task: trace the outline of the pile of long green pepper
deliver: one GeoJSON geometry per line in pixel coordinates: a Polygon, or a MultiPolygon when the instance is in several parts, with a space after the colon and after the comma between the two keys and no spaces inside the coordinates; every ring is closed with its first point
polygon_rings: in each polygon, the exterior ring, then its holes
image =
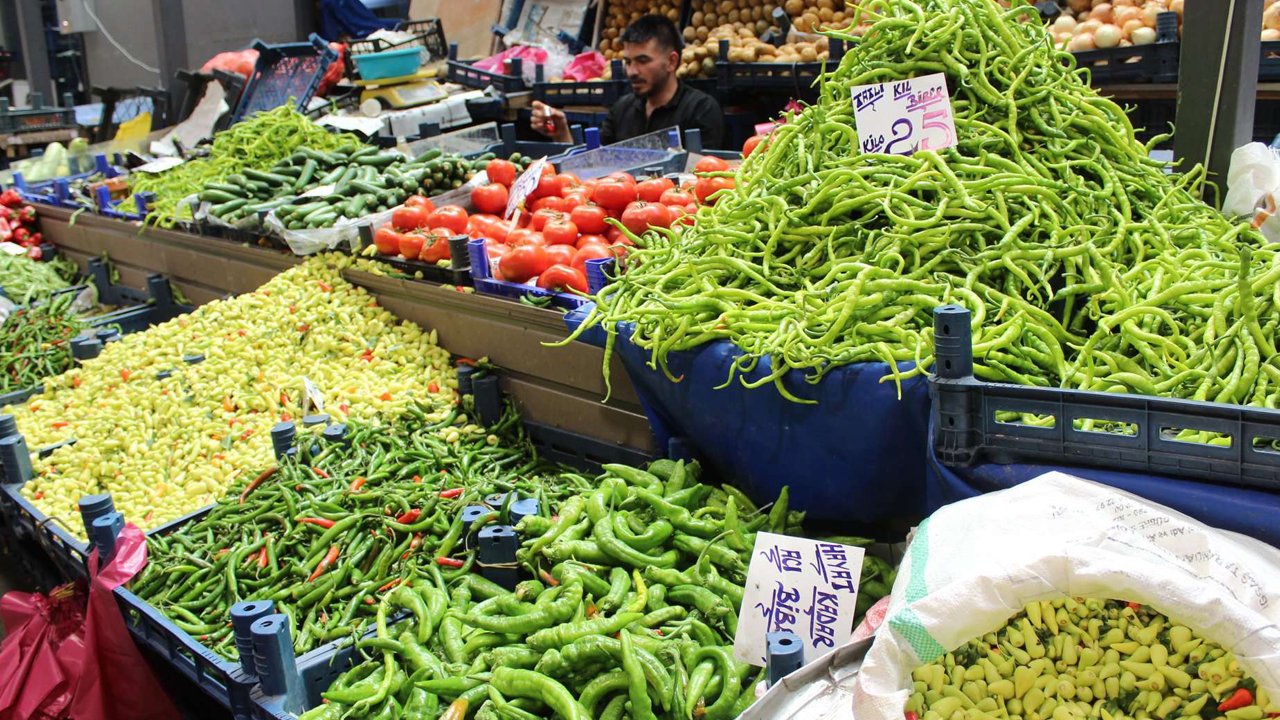
{"type": "Polygon", "coordinates": [[[761,358],[771,357],[773,371],[739,378],[751,387],[772,383],[790,397],[780,378],[794,368],[815,384],[831,369],[854,362],[889,362],[895,379],[926,371],[933,364],[932,309],[944,303],[959,303],[971,310],[976,376],[1022,384],[1150,394],[1277,407],[1280,399],[1280,358],[1273,339],[1280,320],[1280,266],[1276,250],[1246,224],[1234,223],[1198,199],[1203,171],[1169,176],[1137,140],[1122,108],[1092,90],[1067,53],[1056,51],[1033,9],[1022,2],[1007,10],[993,0],[870,0],[854,8],[854,23],[873,23],[861,37],[832,33],[851,44],[839,66],[822,77],[820,102],[787,119],[741,167],[736,186],[700,212],[692,229],[646,237],[647,247],[631,254],[628,272],[598,294],[596,310],[581,329],[601,324],[615,342],[618,322],[634,325],[633,341],[652,353],[652,366],[665,369],[667,354],[723,338],[743,350],[728,379],[754,372],[761,358]],[[863,152],[854,124],[852,88],[933,73],[945,73],[959,142],[949,149],[904,155],[863,152]]]}
{"type": "Polygon", "coordinates": [[[36,385],[44,378],[60,374],[73,366],[73,360],[70,350],[70,340],[84,330],[86,324],[72,315],[72,306],[76,298],[75,293],[61,293],[44,302],[15,310],[0,326],[0,394],[26,389],[36,385]]]}
{"type": "MultiPolygon", "coordinates": [[[[256,114],[216,134],[207,156],[189,161],[169,170],[156,174],[139,173],[130,177],[132,194],[151,192],[155,195],[147,220],[163,227],[171,227],[182,218],[190,219],[190,209],[181,203],[184,199],[201,192],[209,183],[225,183],[229,176],[247,170],[266,171],[303,146],[321,153],[360,141],[347,133],[331,133],[304,116],[287,104],[278,108],[256,114]]],[[[125,207],[132,207],[135,200],[131,197],[125,201],[125,207]]]]}
{"type": "MultiPolygon", "coordinates": [[[[369,657],[339,679],[310,717],[432,717],[441,705],[466,701],[481,719],[513,707],[534,717],[617,717],[623,702],[648,703],[655,718],[731,717],[750,700],[749,668],[732,661],[731,644],[755,531],[796,532],[804,514],[788,510],[786,492],[771,506],[759,509],[737,490],[698,483],[698,465],[660,459],[646,470],[611,464],[598,480],[539,460],[511,409],[496,427],[479,432],[457,410],[444,417],[413,416],[390,427],[352,426],[346,442],[329,444],[304,434],[295,457],[246,482],[202,519],[149,538],[149,564],[131,589],[222,656],[236,657],[227,617],[231,603],[269,597],[293,622],[294,651],[302,653],[332,639],[362,637],[358,648],[369,657]],[[515,525],[523,544],[516,556],[523,579],[512,593],[479,576],[474,535],[483,524],[508,521],[516,497],[537,499],[540,511],[515,525]],[[491,510],[463,532],[463,507],[487,503],[491,510]],[[396,624],[402,610],[412,616],[396,624]]],[[[865,608],[892,584],[892,570],[874,562],[864,565],[865,608]]]]}

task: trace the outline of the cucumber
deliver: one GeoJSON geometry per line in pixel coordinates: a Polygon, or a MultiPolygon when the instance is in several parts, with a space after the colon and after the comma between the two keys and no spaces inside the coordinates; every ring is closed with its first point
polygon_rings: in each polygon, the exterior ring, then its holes
{"type": "Polygon", "coordinates": [[[443,154],[441,148],[431,148],[414,158],[412,162],[415,164],[425,163],[440,157],[443,154]]]}
{"type": "Polygon", "coordinates": [[[304,164],[297,180],[293,185],[295,191],[298,191],[307,186],[311,181],[314,176],[318,166],[317,162],[313,159],[307,159],[304,164]]]}
{"type": "Polygon", "coordinates": [[[245,198],[239,198],[210,207],[210,214],[216,217],[225,218],[235,211],[245,207],[250,201],[245,198]]]}
{"type": "Polygon", "coordinates": [[[401,157],[393,154],[388,154],[384,155],[378,155],[364,156],[354,160],[354,162],[361,165],[384,168],[401,160],[401,157]]]}
{"type": "Polygon", "coordinates": [[[220,204],[227,203],[246,198],[242,194],[235,194],[226,191],[215,189],[207,189],[199,194],[199,200],[220,204]]]}
{"type": "Polygon", "coordinates": [[[386,188],[372,183],[361,180],[355,180],[351,182],[351,187],[355,190],[364,193],[380,194],[386,192],[386,188]]]}
{"type": "Polygon", "coordinates": [[[350,153],[348,157],[348,162],[353,162],[360,158],[377,154],[378,148],[366,145],[350,153]]]}
{"type": "Polygon", "coordinates": [[[212,190],[217,190],[237,196],[242,196],[244,193],[244,189],[242,185],[234,185],[227,183],[208,183],[205,187],[205,191],[212,190]]]}
{"type": "Polygon", "coordinates": [[[327,210],[323,213],[304,218],[304,224],[310,229],[326,227],[331,225],[338,219],[338,213],[333,210],[327,210]]]}
{"type": "Polygon", "coordinates": [[[269,183],[275,185],[284,185],[292,183],[292,178],[283,175],[272,173],[259,171],[251,168],[245,168],[244,175],[248,178],[257,181],[269,183]]]}
{"type": "Polygon", "coordinates": [[[367,195],[360,194],[353,197],[346,205],[342,212],[342,214],[349,218],[356,218],[360,217],[367,203],[367,195]]]}

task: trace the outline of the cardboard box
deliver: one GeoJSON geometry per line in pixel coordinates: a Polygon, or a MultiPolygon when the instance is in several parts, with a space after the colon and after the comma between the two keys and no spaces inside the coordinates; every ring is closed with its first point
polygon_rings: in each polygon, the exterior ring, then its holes
{"type": "Polygon", "coordinates": [[[473,59],[487,57],[492,54],[493,35],[491,31],[492,26],[498,23],[503,0],[467,0],[462,2],[443,0],[412,0],[409,8],[408,19],[415,20],[437,17],[441,19],[446,41],[458,44],[458,58],[463,59],[473,59]]]}

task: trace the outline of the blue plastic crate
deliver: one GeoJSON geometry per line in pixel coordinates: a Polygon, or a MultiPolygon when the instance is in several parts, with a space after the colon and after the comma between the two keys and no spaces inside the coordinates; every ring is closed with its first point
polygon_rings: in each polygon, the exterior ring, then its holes
{"type": "Polygon", "coordinates": [[[519,153],[525,157],[536,158],[546,157],[552,164],[557,165],[566,157],[583,152],[586,148],[583,138],[583,128],[579,125],[572,125],[570,129],[573,143],[565,143],[546,141],[527,141],[517,140],[516,125],[512,123],[504,123],[499,129],[501,139],[484,148],[484,153],[492,153],[505,159],[514,153],[519,153]]]}
{"type": "Polygon", "coordinates": [[[253,73],[249,78],[241,95],[233,117],[233,123],[259,112],[273,109],[291,103],[301,113],[314,96],[329,65],[337,59],[337,54],[318,34],[312,33],[308,42],[270,45],[256,39],[251,46],[260,53],[253,73]]]}
{"type": "Polygon", "coordinates": [[[361,55],[353,56],[353,60],[362,79],[367,80],[375,80],[400,77],[411,75],[417,72],[421,65],[421,52],[419,48],[413,47],[405,49],[389,50],[361,55]]]}
{"type": "MultiPolygon", "coordinates": [[[[467,242],[471,265],[471,278],[478,293],[519,300],[525,297],[540,299],[548,298],[553,306],[567,310],[572,310],[591,302],[590,297],[570,293],[556,292],[531,285],[498,280],[492,277],[486,247],[486,239],[474,239],[467,242]]],[[[606,271],[613,263],[612,259],[587,260],[588,291],[593,295],[607,284],[606,271]]]]}

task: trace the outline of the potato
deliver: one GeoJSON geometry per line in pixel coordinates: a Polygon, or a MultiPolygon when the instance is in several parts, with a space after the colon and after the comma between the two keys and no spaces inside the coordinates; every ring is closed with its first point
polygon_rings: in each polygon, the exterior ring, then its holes
{"type": "Polygon", "coordinates": [[[701,41],[707,40],[708,34],[708,29],[705,27],[698,27],[696,33],[696,37],[701,41]]]}
{"type": "Polygon", "coordinates": [[[818,58],[818,54],[815,48],[810,44],[805,44],[800,50],[800,55],[803,62],[815,62],[818,58]]]}
{"type": "Polygon", "coordinates": [[[726,15],[731,11],[736,9],[736,3],[732,0],[721,0],[718,6],[718,10],[720,14],[726,15]]]}
{"type": "Polygon", "coordinates": [[[714,59],[708,58],[702,61],[702,73],[705,75],[710,75],[714,73],[716,69],[714,59]]]}
{"type": "Polygon", "coordinates": [[[704,24],[704,16],[703,12],[699,10],[692,13],[690,20],[690,26],[695,28],[704,24]]]}
{"type": "Polygon", "coordinates": [[[824,25],[828,25],[833,21],[834,15],[834,11],[829,8],[820,8],[818,12],[819,19],[824,25]]]}
{"type": "Polygon", "coordinates": [[[784,7],[788,15],[795,17],[800,15],[804,9],[804,4],[803,0],[785,0],[784,7]]]}

